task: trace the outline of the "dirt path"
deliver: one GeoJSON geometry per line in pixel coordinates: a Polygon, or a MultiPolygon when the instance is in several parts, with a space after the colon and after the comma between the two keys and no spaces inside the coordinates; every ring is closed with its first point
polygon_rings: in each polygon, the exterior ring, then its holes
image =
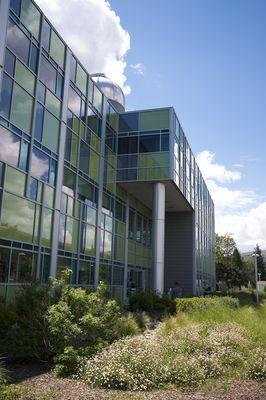
{"type": "Polygon", "coordinates": [[[14,383],[20,388],[22,392],[31,393],[34,400],[93,400],[149,400],[208,400],[266,400],[266,383],[252,381],[238,382],[231,385],[224,391],[220,389],[216,389],[206,393],[201,392],[189,393],[182,393],[177,390],[164,390],[149,392],[138,392],[134,393],[130,392],[120,392],[111,390],[93,389],[80,382],[70,379],[66,379],[58,378],[44,366],[17,366],[12,374],[14,383]]]}

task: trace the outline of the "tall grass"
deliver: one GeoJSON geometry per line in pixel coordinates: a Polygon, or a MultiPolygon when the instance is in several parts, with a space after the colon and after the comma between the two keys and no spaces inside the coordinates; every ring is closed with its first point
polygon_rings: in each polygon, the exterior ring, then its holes
{"type": "Polygon", "coordinates": [[[227,323],[234,322],[246,328],[256,342],[256,344],[266,348],[266,304],[259,305],[258,307],[246,306],[235,308],[228,307],[218,303],[211,308],[203,309],[195,309],[188,312],[182,318],[179,314],[174,320],[176,324],[184,324],[184,320],[186,320],[186,324],[197,322],[218,323],[227,323]]]}
{"type": "Polygon", "coordinates": [[[7,376],[7,371],[5,367],[2,359],[0,357],[0,387],[4,385],[5,384],[7,379],[6,380],[7,376]]]}

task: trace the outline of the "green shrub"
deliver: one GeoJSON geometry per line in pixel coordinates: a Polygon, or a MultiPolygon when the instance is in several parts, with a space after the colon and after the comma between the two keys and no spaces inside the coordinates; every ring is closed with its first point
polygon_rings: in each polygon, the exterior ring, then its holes
{"type": "Polygon", "coordinates": [[[168,295],[159,296],[156,292],[152,291],[147,291],[143,290],[136,293],[130,297],[129,302],[129,310],[133,312],[141,312],[143,311],[149,313],[150,315],[154,315],[160,317],[164,315],[170,314],[175,312],[175,305],[174,301],[170,299],[168,295]]]}
{"type": "Polygon", "coordinates": [[[0,387],[4,385],[6,383],[7,379],[7,371],[4,365],[4,363],[2,359],[0,357],[0,387]]]}
{"type": "MultiPolygon", "coordinates": [[[[19,400],[21,397],[21,390],[17,387],[13,385],[9,385],[11,386],[6,386],[0,387],[0,400],[19,400]]],[[[27,400],[28,399],[24,397],[25,400],[27,400]]]]}
{"type": "Polygon", "coordinates": [[[212,308],[219,307],[225,307],[229,308],[234,309],[239,307],[239,303],[238,299],[227,296],[223,297],[214,297],[202,298],[202,297],[175,299],[176,309],[177,313],[183,312],[186,313],[192,313],[196,311],[205,311],[212,308]]]}

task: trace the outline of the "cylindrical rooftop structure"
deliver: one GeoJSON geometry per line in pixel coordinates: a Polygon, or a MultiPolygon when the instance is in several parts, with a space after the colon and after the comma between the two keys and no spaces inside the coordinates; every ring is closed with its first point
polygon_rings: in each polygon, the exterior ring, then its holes
{"type": "Polygon", "coordinates": [[[112,81],[108,78],[106,76],[104,73],[96,73],[91,75],[91,77],[97,85],[103,92],[110,102],[118,112],[124,112],[125,110],[125,97],[123,92],[119,85],[118,85],[112,81]]]}

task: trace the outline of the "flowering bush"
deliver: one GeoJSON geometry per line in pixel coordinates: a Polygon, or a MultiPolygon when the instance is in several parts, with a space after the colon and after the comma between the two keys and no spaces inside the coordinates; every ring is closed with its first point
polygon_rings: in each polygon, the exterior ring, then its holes
{"type": "Polygon", "coordinates": [[[84,359],[78,375],[90,385],[94,386],[130,390],[144,390],[161,387],[167,384],[173,384],[181,388],[194,388],[200,386],[209,379],[224,377],[232,377],[240,378],[246,376],[261,379],[265,374],[265,366],[262,362],[262,358],[254,358],[252,350],[252,340],[244,328],[234,323],[220,324],[209,324],[203,323],[182,327],[174,327],[170,332],[165,330],[163,322],[156,330],[137,336],[124,338],[115,342],[90,359],[84,359]]]}

